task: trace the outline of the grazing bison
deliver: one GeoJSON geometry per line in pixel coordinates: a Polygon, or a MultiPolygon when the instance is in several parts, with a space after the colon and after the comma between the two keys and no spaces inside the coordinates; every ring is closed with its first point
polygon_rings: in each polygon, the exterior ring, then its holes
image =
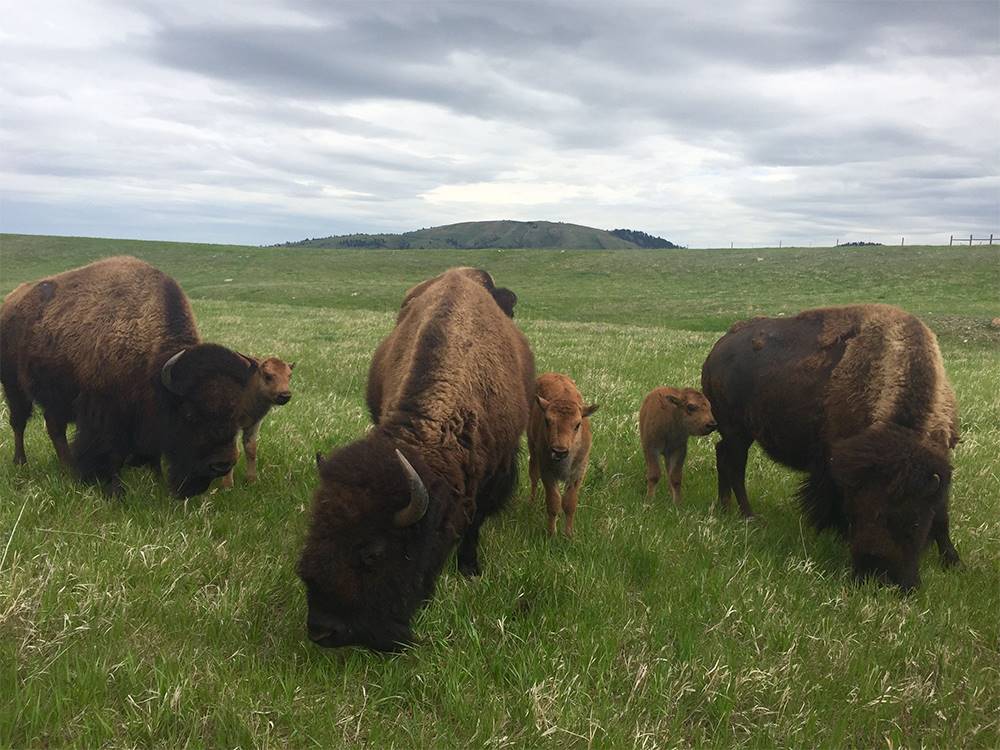
{"type": "Polygon", "coordinates": [[[539,478],[544,486],[548,516],[548,535],[554,535],[560,508],[565,515],[564,534],[572,537],[579,490],[587,470],[592,439],[589,416],[597,410],[597,405],[585,405],[575,383],[567,376],[556,373],[545,373],[537,379],[535,401],[532,406],[528,429],[529,467],[532,501],[535,497],[539,478]],[[558,487],[559,482],[565,483],[565,491],[561,498],[558,487]]]}
{"type": "Polygon", "coordinates": [[[647,468],[647,499],[652,500],[661,475],[660,458],[664,458],[668,472],[673,500],[675,505],[680,503],[683,465],[686,457],[688,437],[694,435],[699,436],[708,435],[717,427],[709,402],[701,392],[691,388],[678,389],[669,387],[660,387],[653,390],[645,397],[640,410],[639,419],[640,437],[647,468]]]}
{"type": "Polygon", "coordinates": [[[702,384],[718,423],[721,439],[716,448],[720,506],[726,507],[732,489],[744,516],[752,515],[744,483],[748,447],[756,439],[774,460],[809,474],[798,493],[805,513],[815,528],[838,528],[849,540],[855,576],[885,578],[907,591],[919,585],[918,562],[930,534],[936,542],[946,566],[960,561],[949,536],[948,492],[952,472],[948,452],[958,441],[955,397],[944,372],[935,336],[921,321],[899,309],[881,304],[807,310],[790,319],[759,318],[735,324],[716,344],[703,366],[702,384]]]}
{"type": "Polygon", "coordinates": [[[246,384],[256,366],[243,357],[219,345],[201,343],[189,303],[176,282],[152,266],[132,257],[115,257],[18,287],[5,299],[0,314],[0,376],[10,410],[10,420],[15,436],[14,463],[25,463],[23,433],[35,401],[43,408],[47,429],[60,458],[86,481],[95,482],[114,495],[122,491],[118,473],[124,464],[148,464],[158,471],[162,455],[168,460],[168,485],[177,496],[188,497],[204,491],[215,477],[227,474],[235,460],[236,413],[246,384]],[[66,426],[73,421],[78,427],[71,451],[66,440],[66,426]]]}
{"type": "Polygon", "coordinates": [[[412,641],[410,621],[417,608],[432,595],[437,577],[452,547],[459,540],[458,567],[466,575],[478,575],[477,544],[481,523],[509,497],[516,483],[517,451],[527,423],[534,384],[533,356],[527,342],[497,298],[488,273],[457,268],[409,290],[394,329],[377,348],[369,370],[367,400],[375,425],[365,438],[316,459],[321,482],[313,497],[311,523],[298,568],[307,594],[309,638],[324,647],[360,644],[377,650],[392,650],[412,641]]]}
{"type": "MultiPolygon", "coordinates": [[[[290,382],[295,363],[288,364],[275,356],[262,360],[248,358],[257,366],[245,390],[237,421],[242,434],[242,441],[246,458],[246,478],[248,482],[256,482],[257,439],[262,421],[272,407],[287,404],[291,399],[290,382]]],[[[233,487],[233,468],[223,479],[222,486],[233,487]]]]}

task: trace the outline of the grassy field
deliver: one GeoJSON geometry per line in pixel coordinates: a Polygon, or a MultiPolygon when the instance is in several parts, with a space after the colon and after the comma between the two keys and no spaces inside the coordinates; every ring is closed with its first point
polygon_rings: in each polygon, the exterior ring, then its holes
{"type": "Polygon", "coordinates": [[[0,239],[0,294],[19,283],[112,254],[133,253],[173,274],[191,296],[204,337],[250,352],[296,360],[293,402],[271,414],[261,433],[258,483],[220,490],[184,503],[171,499],[146,471],[127,472],[125,498],[112,502],[60,472],[39,416],[29,424],[28,466],[15,468],[5,406],[0,432],[0,747],[675,747],[1000,747],[1000,334],[988,325],[1000,312],[1000,255],[995,247],[624,251],[359,251],[238,247],[4,235],[0,239]],[[294,571],[315,479],[313,453],[356,438],[367,426],[362,396],[367,363],[407,287],[453,264],[484,266],[520,296],[517,320],[533,344],[540,369],[570,372],[588,400],[598,401],[592,467],[580,499],[575,540],[546,539],[543,507],[526,499],[526,471],[508,511],[483,527],[481,580],[467,581],[448,565],[435,597],[414,622],[420,645],[398,656],[316,648],[304,636],[305,601],[294,571]],[[934,551],[923,561],[923,587],[911,598],[874,585],[852,586],[846,548],[836,537],[806,528],[791,500],[798,478],[752,451],[747,483],[760,520],[749,524],[714,512],[713,438],[692,440],[681,508],[668,504],[666,489],[648,506],[636,415],[644,393],[658,384],[698,385],[701,363],[717,337],[736,318],[853,301],[885,301],[918,313],[937,331],[960,405],[964,437],[954,456],[953,537],[966,565],[956,572],[941,571],[934,551]]]}

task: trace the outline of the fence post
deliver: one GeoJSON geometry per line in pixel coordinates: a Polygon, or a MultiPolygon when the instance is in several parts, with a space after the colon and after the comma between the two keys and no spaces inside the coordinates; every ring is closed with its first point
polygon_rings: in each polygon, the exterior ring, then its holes
{"type": "Polygon", "coordinates": [[[989,245],[992,245],[993,241],[993,233],[991,233],[990,236],[989,241],[989,245]]]}
{"type": "Polygon", "coordinates": [[[901,237],[901,247],[905,245],[905,237],[901,237]]]}
{"type": "Polygon", "coordinates": [[[950,237],[949,246],[952,246],[953,244],[954,237],[952,234],[950,237]]]}
{"type": "Polygon", "coordinates": [[[970,234],[969,239],[969,243],[970,247],[972,246],[973,236],[974,235],[970,234]]]}

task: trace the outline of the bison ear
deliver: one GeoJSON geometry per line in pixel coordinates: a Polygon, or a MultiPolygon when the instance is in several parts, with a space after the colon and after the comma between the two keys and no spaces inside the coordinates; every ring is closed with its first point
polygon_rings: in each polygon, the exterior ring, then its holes
{"type": "Polygon", "coordinates": [[[295,369],[296,364],[297,363],[293,362],[289,364],[289,370],[292,371],[295,369]]]}
{"type": "Polygon", "coordinates": [[[550,405],[549,401],[537,393],[535,397],[540,408],[544,411],[548,409],[550,405]]]}
{"type": "Polygon", "coordinates": [[[582,415],[584,417],[589,417],[599,409],[599,404],[592,404],[583,408],[582,415]]]}
{"type": "Polygon", "coordinates": [[[668,394],[663,394],[663,396],[665,403],[674,405],[675,406],[680,406],[683,404],[683,400],[679,397],[670,393],[666,393],[668,394]]]}
{"type": "Polygon", "coordinates": [[[509,289],[505,288],[496,288],[491,290],[492,295],[497,304],[509,318],[514,318],[514,309],[518,299],[515,293],[509,289]]]}

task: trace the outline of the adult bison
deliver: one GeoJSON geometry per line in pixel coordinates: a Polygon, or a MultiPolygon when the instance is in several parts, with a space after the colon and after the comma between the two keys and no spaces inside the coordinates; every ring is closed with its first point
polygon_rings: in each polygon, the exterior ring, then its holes
{"type": "Polygon", "coordinates": [[[945,566],[960,561],[949,536],[948,491],[952,472],[948,453],[958,441],[955,397],[944,372],[935,336],[918,318],[888,305],[860,305],[809,310],[789,319],[758,318],[736,324],[715,344],[702,369],[702,387],[710,402],[722,438],[716,447],[720,506],[726,507],[734,490],[743,515],[752,515],[744,483],[748,447],[756,440],[775,461],[809,473],[798,494],[804,511],[815,528],[836,527],[849,539],[855,576],[887,579],[907,591],[919,585],[918,562],[930,534],[935,538],[945,566]]]}
{"type": "Polygon", "coordinates": [[[151,464],[158,472],[162,455],[168,460],[168,485],[177,496],[188,497],[204,491],[215,477],[225,475],[235,461],[236,411],[254,363],[217,344],[201,343],[189,303],[175,281],[147,263],[130,257],[114,257],[20,286],[5,298],[0,314],[0,377],[8,403],[15,440],[14,463],[25,463],[23,433],[35,401],[43,408],[48,432],[61,461],[75,469],[83,480],[97,483],[115,495],[122,491],[119,474],[124,463],[151,464]],[[74,421],[78,429],[71,449],[66,440],[66,426],[74,421]]]}
{"type": "Polygon", "coordinates": [[[432,595],[435,582],[452,547],[459,538],[458,567],[466,575],[478,575],[477,545],[480,527],[486,517],[499,509],[515,487],[519,440],[526,427],[534,384],[533,356],[526,340],[510,319],[500,300],[514,300],[512,292],[498,295],[488,274],[474,269],[453,269],[408,291],[394,330],[377,348],[369,370],[367,399],[375,426],[365,437],[318,460],[320,485],[314,494],[311,523],[298,568],[308,596],[308,636],[322,647],[360,644],[377,650],[393,650],[411,641],[410,621],[417,608],[432,595]]]}

